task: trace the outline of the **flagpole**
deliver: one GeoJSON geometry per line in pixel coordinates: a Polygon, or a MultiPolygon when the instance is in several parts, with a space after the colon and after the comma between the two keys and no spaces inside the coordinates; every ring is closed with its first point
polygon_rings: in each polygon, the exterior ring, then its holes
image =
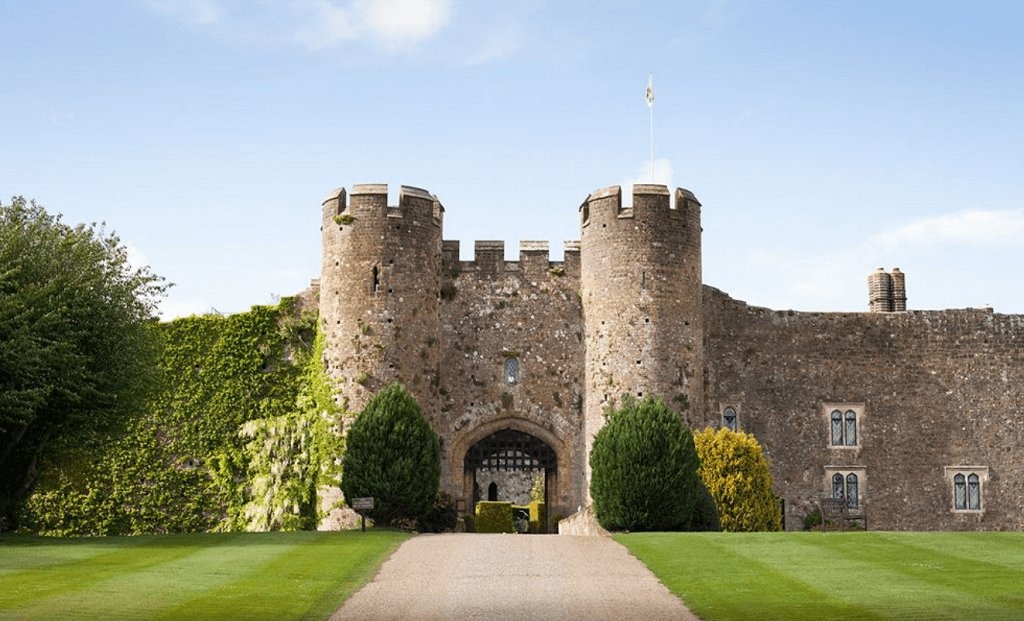
{"type": "Polygon", "coordinates": [[[654,158],[653,135],[653,72],[651,72],[649,76],[649,80],[646,94],[646,98],[649,109],[649,139],[650,161],[650,183],[654,184],[654,158]]]}

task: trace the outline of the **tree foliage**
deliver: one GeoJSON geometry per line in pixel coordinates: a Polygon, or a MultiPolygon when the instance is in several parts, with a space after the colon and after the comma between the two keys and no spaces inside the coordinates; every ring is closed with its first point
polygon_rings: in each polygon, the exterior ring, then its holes
{"type": "Polygon", "coordinates": [[[772,479],[768,463],[761,446],[753,435],[742,432],[735,432],[725,428],[715,429],[708,428],[695,434],[694,440],[701,463],[699,474],[715,502],[717,508],[722,529],[731,532],[776,531],[781,528],[781,514],[779,502],[772,489],[772,479]]]}
{"type": "Polygon", "coordinates": [[[375,395],[356,419],[346,437],[346,450],[342,466],[342,490],[346,498],[375,497],[375,508],[366,514],[382,525],[388,525],[404,520],[416,520],[424,516],[431,508],[439,489],[441,464],[439,439],[423,416],[414,398],[400,384],[392,384],[375,395]]]}
{"type": "Polygon", "coordinates": [[[691,527],[700,492],[697,470],[699,464],[691,432],[686,424],[661,401],[649,397],[641,402],[625,397],[620,408],[609,413],[606,425],[596,434],[590,457],[592,475],[590,487],[596,518],[603,527],[614,530],[685,530],[691,527]]]}
{"type": "Polygon", "coordinates": [[[89,435],[119,419],[122,413],[138,406],[144,396],[156,352],[153,324],[156,303],[167,285],[147,268],[131,266],[125,246],[101,225],[68,225],[36,203],[16,196],[9,205],[0,204],[0,522],[11,514],[18,501],[30,491],[36,479],[40,455],[51,445],[74,434],[77,441],[87,441],[89,435]]]}

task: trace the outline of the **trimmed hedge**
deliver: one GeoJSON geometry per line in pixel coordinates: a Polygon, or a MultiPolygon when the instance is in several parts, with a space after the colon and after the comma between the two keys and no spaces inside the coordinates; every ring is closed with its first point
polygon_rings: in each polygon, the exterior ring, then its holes
{"type": "Polygon", "coordinates": [[[546,505],[543,501],[532,501],[528,506],[530,514],[530,534],[542,534],[547,532],[546,516],[547,518],[546,505]]]}
{"type": "Polygon", "coordinates": [[[479,501],[476,505],[474,523],[476,533],[515,533],[513,523],[513,506],[511,502],[503,501],[479,501]]]}

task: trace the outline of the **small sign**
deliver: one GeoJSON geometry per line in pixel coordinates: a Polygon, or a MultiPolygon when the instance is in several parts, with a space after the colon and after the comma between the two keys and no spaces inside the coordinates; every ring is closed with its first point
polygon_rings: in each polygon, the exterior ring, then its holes
{"type": "Polygon", "coordinates": [[[358,498],[353,498],[351,502],[351,506],[355,511],[372,510],[374,507],[374,497],[362,497],[358,498]]]}

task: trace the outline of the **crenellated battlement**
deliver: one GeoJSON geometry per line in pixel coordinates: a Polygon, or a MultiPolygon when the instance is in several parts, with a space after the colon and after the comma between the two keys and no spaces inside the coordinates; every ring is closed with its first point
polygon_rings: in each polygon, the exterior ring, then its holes
{"type": "Polygon", "coordinates": [[[620,220],[639,219],[663,221],[669,223],[676,221],[684,225],[695,220],[699,224],[701,205],[692,192],[678,187],[673,198],[667,186],[656,184],[635,184],[632,193],[632,205],[628,207],[623,206],[621,186],[610,186],[594,191],[584,200],[579,209],[582,227],[587,227],[593,222],[599,222],[606,227],[612,221],[620,220]]]}
{"type": "Polygon", "coordinates": [[[423,188],[401,185],[399,193],[399,204],[395,206],[388,205],[388,184],[354,184],[350,193],[346,192],[345,188],[337,188],[327,195],[323,201],[323,218],[325,223],[331,220],[345,220],[347,215],[353,221],[361,216],[371,218],[383,215],[389,218],[418,218],[427,219],[437,226],[441,226],[444,209],[438,198],[423,188]]]}
{"type": "Polygon", "coordinates": [[[564,241],[564,259],[560,262],[550,260],[549,241],[525,240],[519,242],[519,261],[506,261],[504,257],[505,243],[501,240],[478,240],[474,242],[474,259],[470,261],[460,261],[460,242],[456,240],[444,240],[442,244],[443,268],[449,272],[474,272],[487,275],[498,275],[511,272],[518,272],[534,278],[551,275],[578,277],[579,267],[580,245],[579,241],[564,241]]]}

